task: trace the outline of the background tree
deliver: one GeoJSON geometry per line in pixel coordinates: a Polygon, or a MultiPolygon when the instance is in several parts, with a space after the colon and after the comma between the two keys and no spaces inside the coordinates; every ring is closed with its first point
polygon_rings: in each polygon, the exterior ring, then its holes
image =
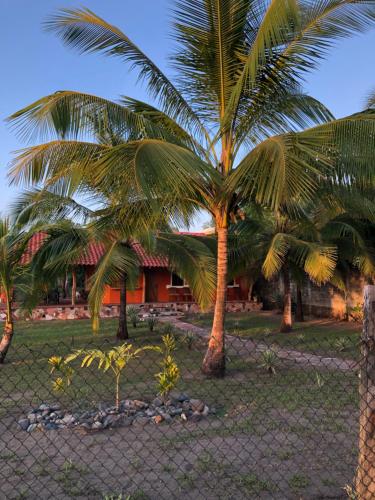
{"type": "Polygon", "coordinates": [[[12,312],[14,295],[16,291],[26,297],[30,298],[32,293],[31,278],[29,271],[29,266],[21,260],[25,253],[30,236],[30,234],[17,224],[12,224],[10,220],[3,217],[0,221],[0,290],[5,302],[5,318],[3,334],[0,344],[0,365],[4,362],[12,341],[14,333],[14,322],[12,312]]]}
{"type": "Polygon", "coordinates": [[[172,59],[176,78],[174,83],[120,30],[86,9],[62,10],[48,20],[46,27],[60,36],[64,42],[82,52],[96,52],[118,57],[130,66],[146,84],[150,95],[158,107],[126,97],[118,103],[83,93],[64,91],[42,98],[14,115],[11,120],[18,125],[21,136],[27,139],[42,131],[55,136],[51,142],[28,148],[19,154],[10,173],[13,181],[54,185],[64,179],[77,188],[82,179],[90,176],[93,182],[106,186],[121,183],[122,188],[149,198],[164,198],[167,204],[185,210],[194,207],[208,211],[215,221],[217,237],[217,275],[214,319],[203,369],[206,374],[223,376],[225,367],[224,321],[228,270],[228,229],[240,203],[252,197],[276,212],[281,206],[288,208],[289,200],[297,196],[306,201],[312,199],[320,183],[350,184],[359,186],[372,181],[374,163],[373,156],[374,113],[369,111],[336,121],[323,105],[300,90],[299,85],[309,70],[314,69],[336,40],[369,29],[375,21],[375,4],[369,0],[311,1],[279,0],[254,4],[246,0],[178,0],[173,11],[175,50],[172,59]],[[76,138],[91,137],[94,123],[96,131],[102,124],[127,140],[113,148],[96,141],[84,142],[76,138]],[[315,124],[320,126],[298,131],[315,124]]]}

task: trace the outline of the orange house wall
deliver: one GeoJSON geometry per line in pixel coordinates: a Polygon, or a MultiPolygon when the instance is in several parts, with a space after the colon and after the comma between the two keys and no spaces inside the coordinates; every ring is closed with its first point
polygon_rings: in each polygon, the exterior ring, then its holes
{"type": "MultiPolygon", "coordinates": [[[[138,304],[144,302],[144,296],[143,291],[144,287],[143,282],[143,273],[140,273],[138,280],[137,288],[133,290],[127,290],[127,304],[138,304]]],[[[107,285],[105,288],[103,299],[103,305],[112,304],[120,304],[120,289],[111,287],[107,285]]]]}
{"type": "MultiPolygon", "coordinates": [[[[162,268],[154,268],[146,270],[146,273],[152,273],[152,280],[157,283],[157,303],[176,301],[176,291],[168,288],[170,281],[170,271],[162,268]],[[174,293],[174,298],[172,297],[174,293]]],[[[237,287],[228,287],[227,296],[227,301],[248,300],[248,292],[249,288],[248,279],[245,277],[240,277],[236,278],[237,287]]],[[[127,290],[127,304],[139,304],[145,302],[145,277],[144,272],[140,273],[138,284],[136,290],[127,290]]],[[[120,304],[120,292],[119,288],[113,288],[109,286],[106,286],[102,304],[120,304]]],[[[185,294],[187,293],[187,288],[183,289],[185,294]]],[[[173,289],[178,291],[180,289],[173,289]]],[[[182,296],[180,300],[183,300],[182,296]]]]}

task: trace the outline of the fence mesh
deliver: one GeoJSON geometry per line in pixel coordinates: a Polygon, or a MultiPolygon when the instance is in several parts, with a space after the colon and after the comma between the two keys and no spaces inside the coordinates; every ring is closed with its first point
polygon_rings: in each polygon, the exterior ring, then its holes
{"type": "MultiPolygon", "coordinates": [[[[96,360],[87,368],[80,368],[81,358],[70,363],[75,372],[70,385],[66,383],[58,393],[53,388],[58,372],[50,374],[49,358],[54,355],[65,356],[79,348],[99,348],[106,352],[118,345],[114,341],[82,343],[64,342],[29,346],[15,344],[9,353],[8,362],[0,368],[0,498],[131,498],[213,498],[228,499],[251,498],[303,499],[312,498],[354,498],[354,482],[358,460],[359,403],[358,388],[359,345],[341,348],[325,337],[313,343],[301,336],[283,344],[234,338],[227,342],[227,372],[223,379],[207,378],[199,371],[207,343],[202,339],[176,335],[177,348],[172,355],[180,371],[180,380],[170,394],[160,398],[155,374],[161,371],[162,352],[144,351],[123,370],[120,380],[120,403],[116,408],[115,379],[112,369],[98,370],[96,360]]],[[[146,339],[128,340],[137,347],[148,345],[162,346],[161,333],[156,332],[146,339]]]]}

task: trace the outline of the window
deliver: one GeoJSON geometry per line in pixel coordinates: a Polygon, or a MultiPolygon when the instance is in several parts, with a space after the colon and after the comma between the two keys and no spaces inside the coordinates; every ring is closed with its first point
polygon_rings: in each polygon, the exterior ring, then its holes
{"type": "Polygon", "coordinates": [[[172,287],[182,287],[186,286],[185,281],[179,276],[175,273],[171,273],[171,281],[169,286],[172,287]]]}

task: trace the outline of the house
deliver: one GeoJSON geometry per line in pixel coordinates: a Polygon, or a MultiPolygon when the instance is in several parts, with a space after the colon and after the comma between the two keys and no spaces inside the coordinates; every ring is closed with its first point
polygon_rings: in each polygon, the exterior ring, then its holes
{"type": "MultiPolygon", "coordinates": [[[[186,282],[169,268],[168,261],[165,257],[149,255],[139,243],[135,242],[132,245],[139,259],[140,265],[140,272],[136,288],[127,291],[127,304],[149,304],[158,305],[185,304],[195,304],[194,299],[186,282]]],[[[77,260],[74,275],[78,274],[79,268],[84,271],[84,282],[83,287],[85,292],[82,297],[86,296],[89,289],[89,279],[95,271],[97,265],[104,252],[103,244],[92,243],[84,254],[77,260]]],[[[246,276],[240,276],[228,283],[228,302],[236,303],[241,302],[248,302],[249,288],[249,282],[246,276]]],[[[42,245],[46,235],[42,233],[36,233],[30,240],[23,258],[23,263],[28,263],[32,257],[42,245]]],[[[117,283],[106,287],[103,299],[103,305],[107,306],[118,305],[120,301],[120,288],[117,283]]],[[[205,233],[183,233],[198,236],[205,233]]],[[[75,296],[76,292],[74,291],[70,294],[75,296]]]]}

